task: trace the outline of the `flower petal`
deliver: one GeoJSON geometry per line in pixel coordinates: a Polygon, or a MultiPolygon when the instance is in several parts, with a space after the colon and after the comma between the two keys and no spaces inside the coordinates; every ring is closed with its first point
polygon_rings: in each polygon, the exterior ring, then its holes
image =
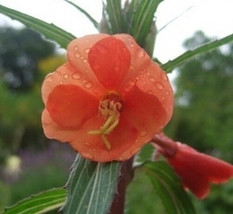
{"type": "Polygon", "coordinates": [[[130,149],[124,152],[123,156],[127,156],[131,153],[135,153],[138,150],[154,136],[155,134],[160,132],[166,124],[170,118],[167,114],[162,103],[157,98],[157,97],[145,92],[141,90],[135,85],[124,97],[124,107],[121,113],[121,117],[126,117],[129,122],[131,126],[136,128],[138,133],[138,137],[136,142],[131,145],[130,149]]]}
{"type": "Polygon", "coordinates": [[[83,124],[82,129],[77,131],[78,138],[77,138],[71,142],[72,147],[77,151],[84,157],[94,161],[103,162],[111,161],[115,160],[120,161],[127,159],[133,155],[133,153],[129,154],[127,158],[120,155],[125,151],[136,141],[137,137],[137,130],[128,124],[128,121],[124,118],[120,119],[120,122],[113,132],[107,135],[107,140],[108,139],[111,145],[111,149],[109,150],[106,148],[100,135],[89,135],[88,132],[92,130],[97,130],[103,124],[103,120],[97,116],[91,118],[83,124]]]}
{"type": "Polygon", "coordinates": [[[89,63],[92,69],[99,81],[102,85],[109,89],[116,89],[121,82],[124,77],[127,73],[129,69],[130,63],[130,53],[122,41],[112,36],[107,37],[102,39],[97,42],[90,50],[88,57],[89,63]]]}
{"type": "Polygon", "coordinates": [[[76,129],[80,128],[85,121],[94,115],[98,115],[98,108],[99,102],[98,98],[92,95],[86,91],[79,87],[75,85],[57,85],[51,92],[48,97],[47,103],[46,104],[46,108],[54,122],[55,122],[60,126],[64,128],[71,129],[76,129]]]}
{"type": "Polygon", "coordinates": [[[65,129],[53,121],[49,113],[45,108],[44,111],[42,113],[42,125],[45,135],[50,139],[55,139],[60,141],[61,142],[70,142],[78,138],[77,131],[78,130],[72,129],[65,129]]]}
{"type": "Polygon", "coordinates": [[[47,75],[43,83],[42,88],[42,98],[45,104],[46,104],[49,95],[57,85],[76,85],[80,87],[84,90],[88,91],[88,93],[95,95],[93,96],[101,97],[102,94],[105,93],[105,89],[96,81],[92,79],[89,78],[84,71],[80,70],[77,69],[79,68],[75,68],[68,63],[61,66],[54,72],[47,75]]]}
{"type": "Polygon", "coordinates": [[[135,41],[130,35],[124,34],[115,35],[115,37],[121,40],[126,46],[130,52],[131,58],[131,63],[129,71],[125,77],[122,81],[120,88],[120,93],[123,94],[129,90],[136,84],[140,89],[146,93],[150,93],[157,97],[157,98],[164,106],[168,117],[171,118],[173,111],[173,91],[167,76],[165,72],[154,62],[151,59],[148,55],[135,41]]]}

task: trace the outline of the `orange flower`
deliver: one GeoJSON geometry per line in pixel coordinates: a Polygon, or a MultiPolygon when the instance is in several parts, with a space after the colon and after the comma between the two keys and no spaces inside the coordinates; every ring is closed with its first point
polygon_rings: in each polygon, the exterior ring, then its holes
{"type": "Polygon", "coordinates": [[[181,177],[184,187],[188,189],[194,193],[197,197],[201,199],[206,197],[210,190],[210,182],[218,184],[227,182],[233,175],[233,166],[223,161],[210,156],[199,152],[192,148],[187,145],[175,142],[169,138],[162,134],[158,134],[153,138],[153,142],[157,145],[159,150],[167,159],[169,163],[174,169],[177,174],[181,177]]]}
{"type": "Polygon", "coordinates": [[[104,34],[96,34],[83,37],[72,41],[69,45],[67,51],[67,63],[58,68],[54,73],[48,75],[45,79],[42,88],[42,95],[45,106],[42,116],[42,123],[44,130],[46,136],[64,142],[69,142],[74,149],[84,157],[96,161],[103,162],[115,160],[122,161],[128,159],[133,155],[147,142],[152,138],[154,134],[160,132],[170,119],[173,111],[173,92],[167,77],[157,64],[153,62],[143,49],[139,47],[131,36],[122,34],[112,36],[104,34]]]}

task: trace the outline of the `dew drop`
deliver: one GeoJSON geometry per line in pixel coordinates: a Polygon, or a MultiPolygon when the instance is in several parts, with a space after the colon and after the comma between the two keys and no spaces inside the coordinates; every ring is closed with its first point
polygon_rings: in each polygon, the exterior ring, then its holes
{"type": "Polygon", "coordinates": [[[81,57],[80,56],[80,54],[76,53],[75,56],[77,58],[81,57]]]}
{"type": "Polygon", "coordinates": [[[171,94],[169,93],[171,92],[167,91],[164,93],[168,96],[171,94]]]}
{"type": "Polygon", "coordinates": [[[155,82],[155,79],[153,77],[149,77],[149,79],[151,82],[155,82]]]}
{"type": "Polygon", "coordinates": [[[59,84],[61,84],[61,85],[65,83],[62,81],[61,80],[59,84]]]}
{"type": "Polygon", "coordinates": [[[163,96],[160,98],[163,100],[165,100],[165,97],[163,96]]]}
{"type": "Polygon", "coordinates": [[[79,49],[78,46],[75,46],[74,49],[76,51],[79,49]]]}
{"type": "Polygon", "coordinates": [[[90,51],[90,49],[85,49],[84,52],[86,54],[88,54],[90,51]]]}
{"type": "Polygon", "coordinates": [[[145,137],[147,134],[147,132],[146,131],[142,131],[140,134],[141,137],[145,137]]]}
{"type": "Polygon", "coordinates": [[[165,81],[169,80],[168,79],[166,74],[164,73],[162,73],[162,79],[165,81]]]}
{"type": "Polygon", "coordinates": [[[150,90],[148,90],[147,93],[153,95],[153,92],[150,90]]]}
{"type": "Polygon", "coordinates": [[[160,83],[156,83],[156,87],[160,90],[164,89],[163,88],[163,85],[160,83]]]}
{"type": "Polygon", "coordinates": [[[69,77],[69,75],[67,74],[65,74],[63,75],[64,79],[68,79],[69,77]]]}
{"type": "Polygon", "coordinates": [[[80,79],[81,78],[81,74],[76,72],[72,74],[72,78],[76,80],[80,79]]]}
{"type": "Polygon", "coordinates": [[[87,59],[83,59],[83,63],[87,63],[87,59]]]}
{"type": "Polygon", "coordinates": [[[92,159],[94,157],[89,153],[82,153],[83,156],[88,159],[92,159]]]}
{"type": "Polygon", "coordinates": [[[143,50],[139,51],[138,56],[139,57],[141,58],[145,56],[145,52],[146,51],[143,50]]]}
{"type": "Polygon", "coordinates": [[[84,145],[86,146],[90,146],[92,144],[89,142],[85,142],[84,145]]]}
{"type": "Polygon", "coordinates": [[[132,47],[134,47],[134,44],[132,43],[129,45],[132,47]]]}
{"type": "Polygon", "coordinates": [[[90,89],[93,85],[91,82],[87,82],[84,86],[85,88],[90,89]]]}

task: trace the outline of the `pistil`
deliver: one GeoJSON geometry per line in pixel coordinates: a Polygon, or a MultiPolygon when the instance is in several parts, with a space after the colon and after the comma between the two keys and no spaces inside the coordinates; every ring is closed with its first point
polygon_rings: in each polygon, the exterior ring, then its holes
{"type": "Polygon", "coordinates": [[[99,111],[102,116],[104,117],[105,121],[105,123],[97,130],[89,131],[88,134],[93,135],[101,135],[101,137],[103,141],[104,144],[108,150],[111,150],[111,145],[107,137],[117,126],[119,124],[120,116],[120,112],[122,108],[122,104],[118,101],[107,99],[103,99],[105,100],[100,101],[99,107],[99,111]]]}

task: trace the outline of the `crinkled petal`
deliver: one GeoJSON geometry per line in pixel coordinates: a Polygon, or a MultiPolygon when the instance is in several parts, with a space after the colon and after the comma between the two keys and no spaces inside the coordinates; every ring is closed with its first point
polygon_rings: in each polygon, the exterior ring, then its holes
{"type": "Polygon", "coordinates": [[[99,81],[102,85],[109,89],[116,89],[120,84],[122,80],[125,76],[129,70],[130,62],[131,59],[129,50],[126,47],[124,43],[120,40],[112,36],[107,37],[100,40],[95,44],[93,46],[90,50],[88,56],[88,60],[90,65],[92,69],[99,81]]]}
{"type": "Polygon", "coordinates": [[[45,108],[42,114],[42,125],[45,135],[50,139],[55,139],[60,141],[61,142],[69,142],[73,141],[79,137],[77,134],[77,130],[75,129],[65,129],[53,121],[49,113],[45,108]]]}
{"type": "Polygon", "coordinates": [[[126,46],[130,52],[131,58],[131,63],[130,68],[127,74],[123,80],[120,86],[120,93],[122,94],[126,93],[136,84],[140,89],[146,93],[152,94],[152,95],[156,96],[159,101],[163,104],[167,113],[168,118],[171,118],[173,111],[173,91],[167,76],[165,72],[154,62],[151,59],[148,55],[135,41],[130,35],[124,34],[115,35],[115,37],[121,40],[126,46]]]}
{"type": "Polygon", "coordinates": [[[127,150],[136,141],[137,137],[137,131],[134,127],[130,126],[128,121],[124,118],[120,118],[120,122],[118,125],[107,137],[111,145],[111,149],[109,150],[106,148],[100,135],[91,135],[87,132],[94,130],[98,130],[103,124],[103,119],[97,116],[89,119],[82,127],[77,133],[78,137],[70,142],[73,148],[78,152],[84,157],[94,161],[102,162],[113,161],[113,160],[120,161],[127,159],[133,155],[133,153],[129,154],[127,158],[120,155],[127,150]]]}
{"type": "Polygon", "coordinates": [[[81,127],[86,120],[93,116],[98,114],[98,108],[99,102],[98,98],[79,87],[75,85],[57,85],[51,92],[48,97],[46,104],[46,108],[54,122],[65,129],[77,129],[81,127]]]}
{"type": "Polygon", "coordinates": [[[211,182],[216,183],[223,183],[230,179],[233,175],[233,166],[223,161],[204,154],[200,153],[188,146],[183,144],[178,144],[178,150],[175,156],[168,158],[169,163],[173,166],[178,175],[180,175],[185,186],[193,192],[197,197],[202,198],[206,197],[209,191],[211,182]]]}
{"type": "Polygon", "coordinates": [[[95,95],[93,96],[101,97],[105,90],[95,79],[95,78],[90,79],[83,70],[78,70],[78,68],[74,69],[75,68],[68,63],[66,63],[58,68],[55,72],[48,74],[43,82],[42,89],[42,98],[45,104],[46,104],[49,95],[53,90],[53,89],[59,85],[74,85],[78,86],[89,93],[95,95]]]}
{"type": "Polygon", "coordinates": [[[88,56],[91,49],[97,42],[107,37],[109,37],[109,35],[105,34],[96,34],[94,35],[89,35],[75,39],[68,45],[67,50],[67,60],[69,64],[73,69],[73,70],[78,72],[79,75],[80,71],[82,76],[81,81],[91,81],[95,86],[96,84],[100,85],[98,80],[97,80],[96,76],[92,70],[92,69],[89,62],[88,56]]]}
{"type": "Polygon", "coordinates": [[[135,85],[124,97],[124,108],[121,113],[121,117],[127,118],[130,123],[130,125],[136,128],[138,132],[138,137],[136,143],[132,144],[130,149],[123,154],[126,156],[131,153],[135,153],[137,151],[146,143],[157,133],[161,132],[161,131],[166,124],[170,118],[170,115],[168,116],[164,107],[157,97],[149,93],[145,93],[145,92],[141,90],[135,85]]]}

